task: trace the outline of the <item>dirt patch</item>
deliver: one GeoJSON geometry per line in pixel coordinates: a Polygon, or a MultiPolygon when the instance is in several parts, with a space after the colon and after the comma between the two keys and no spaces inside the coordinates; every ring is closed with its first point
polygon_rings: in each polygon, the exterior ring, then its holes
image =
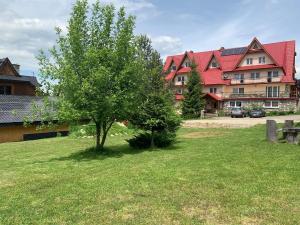
{"type": "Polygon", "coordinates": [[[210,137],[223,136],[227,134],[228,134],[228,132],[214,131],[202,131],[204,132],[199,131],[197,132],[193,132],[186,134],[180,136],[183,138],[192,139],[205,138],[210,137]]]}

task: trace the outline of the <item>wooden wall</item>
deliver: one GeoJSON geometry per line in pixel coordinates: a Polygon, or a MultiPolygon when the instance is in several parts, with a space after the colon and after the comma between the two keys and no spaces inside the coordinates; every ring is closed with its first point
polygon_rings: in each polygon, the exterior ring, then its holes
{"type": "Polygon", "coordinates": [[[23,135],[26,134],[44,133],[51,132],[64,131],[68,131],[69,129],[70,128],[66,125],[62,125],[58,127],[55,129],[49,129],[37,130],[35,125],[32,125],[28,127],[24,127],[23,125],[12,125],[10,126],[0,127],[0,143],[8,142],[12,142],[23,141],[23,135]]]}

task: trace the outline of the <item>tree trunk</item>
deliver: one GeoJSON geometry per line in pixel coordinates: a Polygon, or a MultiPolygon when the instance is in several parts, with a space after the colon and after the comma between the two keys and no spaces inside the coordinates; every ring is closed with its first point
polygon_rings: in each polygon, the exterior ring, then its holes
{"type": "Polygon", "coordinates": [[[153,149],[155,147],[154,138],[154,132],[155,131],[151,130],[151,148],[153,149]]]}
{"type": "Polygon", "coordinates": [[[101,150],[100,142],[101,134],[101,127],[100,123],[96,123],[98,122],[94,123],[96,124],[96,148],[97,150],[101,150]]]}
{"type": "Polygon", "coordinates": [[[111,122],[108,126],[107,128],[106,125],[108,124],[104,123],[103,124],[102,128],[103,130],[103,134],[102,139],[100,144],[100,148],[103,150],[104,149],[104,145],[107,137],[107,135],[111,127],[114,122],[111,122]]]}

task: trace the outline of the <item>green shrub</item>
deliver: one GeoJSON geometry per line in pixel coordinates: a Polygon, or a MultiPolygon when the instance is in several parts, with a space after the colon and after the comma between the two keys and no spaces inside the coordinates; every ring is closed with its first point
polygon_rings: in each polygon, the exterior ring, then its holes
{"type": "MultiPolygon", "coordinates": [[[[95,136],[96,134],[96,128],[94,123],[89,123],[91,124],[81,125],[77,125],[71,126],[71,135],[75,136],[76,137],[82,137],[95,136]]],[[[126,135],[132,132],[131,131],[131,130],[124,126],[118,123],[114,123],[111,128],[109,132],[109,135],[113,136],[122,135],[126,135]]]]}
{"type": "MultiPolygon", "coordinates": [[[[151,147],[151,134],[149,133],[140,133],[132,138],[132,139],[127,140],[127,141],[131,147],[138,149],[146,149],[151,147]]],[[[154,143],[156,147],[163,148],[170,146],[173,142],[174,143],[176,136],[176,134],[171,132],[164,132],[166,131],[162,132],[155,133],[154,138],[154,143]]]]}

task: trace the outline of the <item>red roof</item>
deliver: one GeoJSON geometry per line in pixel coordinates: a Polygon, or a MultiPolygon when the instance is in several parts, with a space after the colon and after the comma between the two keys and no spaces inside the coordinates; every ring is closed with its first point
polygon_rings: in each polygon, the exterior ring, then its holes
{"type": "MultiPolygon", "coordinates": [[[[261,44],[264,51],[274,60],[274,64],[262,65],[257,65],[242,67],[237,67],[238,63],[244,58],[245,54],[221,56],[223,50],[217,50],[202,52],[186,52],[180,55],[168,56],[165,63],[164,67],[164,71],[168,71],[173,61],[177,68],[177,71],[172,72],[166,76],[166,80],[172,80],[176,74],[185,73],[189,72],[185,67],[181,67],[181,63],[184,61],[185,57],[195,60],[195,62],[198,66],[197,68],[201,76],[202,81],[206,85],[226,84],[230,84],[230,80],[223,80],[221,75],[225,72],[234,71],[240,71],[258,69],[282,68],[285,74],[284,75],[281,82],[290,83],[295,82],[294,72],[295,58],[295,41],[285,41],[281,42],[266,44],[261,44]],[[220,68],[209,69],[208,65],[213,57],[214,56],[220,65],[220,68]]],[[[256,41],[260,44],[256,38],[255,38],[247,48],[247,51],[254,41],[256,41]]]]}
{"type": "Polygon", "coordinates": [[[176,94],[175,97],[176,100],[183,100],[184,98],[184,96],[179,94],[176,94]]]}
{"type": "Polygon", "coordinates": [[[208,93],[204,96],[208,96],[218,101],[221,101],[223,99],[221,97],[213,93],[208,93]]]}
{"type": "Polygon", "coordinates": [[[177,72],[176,74],[188,73],[192,70],[191,69],[190,67],[182,67],[184,68],[180,68],[177,72]]]}

